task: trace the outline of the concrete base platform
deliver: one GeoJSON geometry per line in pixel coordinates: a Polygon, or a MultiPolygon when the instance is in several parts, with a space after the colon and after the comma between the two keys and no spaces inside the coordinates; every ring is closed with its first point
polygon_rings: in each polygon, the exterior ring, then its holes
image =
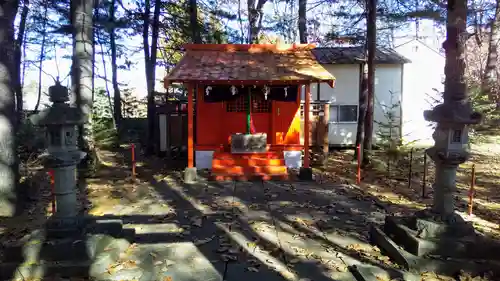
{"type": "Polygon", "coordinates": [[[222,277],[219,272],[215,269],[211,263],[200,251],[193,243],[187,242],[181,242],[179,243],[174,243],[150,245],[145,245],[140,247],[137,252],[135,260],[143,260],[152,257],[151,253],[155,253],[153,259],[151,260],[150,267],[143,268],[144,271],[149,271],[154,273],[155,278],[151,280],[198,281],[222,281],[222,277]]]}
{"type": "Polygon", "coordinates": [[[465,258],[470,254],[471,246],[473,246],[475,239],[466,236],[462,239],[456,238],[457,237],[444,236],[437,238],[422,238],[422,233],[407,226],[408,224],[404,218],[397,218],[388,216],[385,221],[384,232],[390,236],[397,244],[401,246],[410,253],[417,256],[434,255],[439,255],[445,257],[465,258]]]}
{"type": "Polygon", "coordinates": [[[484,272],[493,271],[495,275],[500,274],[500,261],[477,260],[471,259],[445,258],[428,255],[419,257],[408,252],[393,241],[389,236],[376,226],[372,226],[370,230],[370,238],[371,242],[379,247],[382,251],[384,253],[406,270],[420,272],[429,271],[444,275],[453,276],[460,272],[462,270],[478,275],[484,272]]]}
{"type": "Polygon", "coordinates": [[[399,217],[387,216],[385,220],[384,231],[388,236],[392,238],[397,245],[401,246],[408,252],[419,257],[431,255],[438,256],[445,258],[478,259],[500,260],[500,242],[490,241],[476,233],[472,225],[467,222],[459,222],[455,224],[437,223],[431,219],[427,219],[415,217],[399,217]]]}

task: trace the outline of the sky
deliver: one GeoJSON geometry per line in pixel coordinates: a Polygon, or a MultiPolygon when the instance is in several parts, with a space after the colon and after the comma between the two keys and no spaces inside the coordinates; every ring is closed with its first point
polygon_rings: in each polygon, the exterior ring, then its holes
{"type": "MultiPolygon", "coordinates": [[[[129,71],[118,70],[118,73],[120,82],[128,85],[138,97],[146,97],[146,81],[144,67],[144,60],[142,51],[126,57],[134,63],[129,71]]],[[[60,76],[62,80],[69,71],[71,64],[71,60],[62,57],[71,57],[72,52],[71,48],[59,48],[55,59],[44,61],[42,70],[52,76],[45,74],[42,75],[42,88],[44,93],[48,92],[48,87],[54,84],[53,77],[60,76]],[[60,72],[58,75],[58,68],[60,72]]],[[[34,67],[28,67],[24,75],[25,109],[34,109],[37,98],[38,69],[34,67]]],[[[111,66],[109,57],[105,56],[105,64],[103,64],[101,55],[96,54],[95,62],[96,72],[101,76],[107,75],[109,80],[111,76],[111,66]],[[106,73],[103,69],[106,68],[106,73]]],[[[421,28],[420,36],[432,37],[435,42],[442,42],[442,38],[438,38],[433,29],[431,24],[427,23],[425,29],[421,28]]],[[[140,36],[136,36],[125,39],[124,45],[137,47],[141,45],[142,40],[140,36]]],[[[160,91],[164,89],[159,81],[167,74],[164,68],[158,66],[156,71],[158,83],[155,90],[160,91]]],[[[414,38],[415,30],[401,30],[397,32],[399,37],[406,38],[414,38]]],[[[264,7],[265,13],[271,14],[275,11],[272,3],[268,2],[264,7]]],[[[105,88],[106,84],[102,79],[95,79],[95,88],[105,88]]],[[[324,19],[325,24],[320,31],[324,32],[325,26],[333,23],[331,19],[324,19]]],[[[70,87],[70,81],[69,77],[62,81],[63,85],[70,87]]],[[[308,17],[318,17],[313,11],[309,11],[308,17]]],[[[236,22],[229,23],[233,28],[240,29],[236,22]]],[[[48,96],[42,96],[42,103],[48,103],[48,96]]],[[[39,55],[35,52],[28,55],[31,57],[39,55]]],[[[100,46],[96,46],[96,51],[100,53],[100,46]]],[[[111,83],[107,86],[112,89],[111,83]]]]}

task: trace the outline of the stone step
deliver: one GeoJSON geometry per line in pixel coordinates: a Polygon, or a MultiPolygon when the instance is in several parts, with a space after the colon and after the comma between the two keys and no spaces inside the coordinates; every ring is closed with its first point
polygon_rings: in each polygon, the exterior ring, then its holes
{"type": "Polygon", "coordinates": [[[37,239],[31,240],[22,245],[4,246],[1,250],[9,262],[34,262],[41,259],[42,260],[57,262],[58,261],[85,261],[94,259],[103,252],[108,253],[118,258],[120,252],[124,252],[131,243],[125,239],[112,237],[108,235],[100,234],[88,235],[63,239],[57,239],[42,241],[37,239]]]}
{"type": "Polygon", "coordinates": [[[121,254],[125,252],[130,246],[130,242],[122,238],[118,239],[108,235],[100,234],[90,234],[77,238],[72,238],[53,240],[46,242],[40,242],[36,240],[29,241],[22,246],[4,248],[4,254],[7,259],[0,264],[0,280],[11,280],[15,274],[23,274],[17,279],[30,280],[34,280],[40,276],[44,276],[57,274],[61,276],[80,277],[98,277],[105,273],[110,266],[119,260],[121,254]]]}
{"type": "Polygon", "coordinates": [[[53,261],[85,261],[89,259],[87,252],[87,246],[84,240],[77,239],[79,240],[69,239],[58,239],[47,242],[43,242],[35,243],[31,242],[24,245],[4,247],[1,250],[8,259],[9,261],[16,262],[22,262],[26,260],[32,261],[37,259],[37,257],[44,260],[53,261]]]}
{"type": "Polygon", "coordinates": [[[212,166],[212,173],[218,175],[226,175],[224,174],[232,175],[259,174],[278,175],[287,174],[288,172],[286,166],[212,166]]]}
{"type": "Polygon", "coordinates": [[[89,261],[77,262],[73,261],[63,262],[57,262],[23,263],[7,262],[0,264],[0,280],[43,280],[45,276],[53,276],[57,275],[63,277],[84,278],[89,277],[89,269],[92,263],[89,261]]]}
{"type": "Polygon", "coordinates": [[[392,238],[397,244],[401,246],[408,252],[419,257],[427,255],[438,255],[446,257],[464,258],[468,256],[468,249],[466,241],[460,240],[454,237],[447,238],[445,237],[440,237],[440,239],[430,239],[432,238],[423,239],[419,238],[417,231],[409,228],[404,220],[388,216],[385,221],[384,232],[392,238]]]}
{"type": "Polygon", "coordinates": [[[100,234],[107,234],[119,238],[123,236],[123,222],[118,219],[100,219],[99,217],[88,216],[82,217],[75,221],[74,227],[66,227],[59,225],[56,220],[49,220],[46,225],[45,236],[47,240],[56,239],[62,239],[75,236],[81,235],[81,233],[100,234]]]}
{"type": "Polygon", "coordinates": [[[126,228],[122,220],[112,219],[98,219],[88,224],[86,229],[86,233],[91,234],[104,234],[109,235],[116,238],[123,238],[129,241],[134,241],[135,233],[135,228],[126,228]]]}
{"type": "Polygon", "coordinates": [[[122,236],[123,234],[123,223],[121,220],[109,219],[96,219],[88,222],[86,226],[86,233],[95,234],[106,234],[117,238],[122,236]]]}
{"type": "Polygon", "coordinates": [[[219,152],[214,152],[213,157],[213,159],[284,159],[283,152],[279,151],[267,151],[269,152],[255,153],[241,153],[219,152]]]}
{"type": "Polygon", "coordinates": [[[483,259],[500,260],[500,244],[495,241],[491,241],[478,235],[472,234],[456,237],[456,233],[452,233],[448,235],[444,232],[439,232],[438,237],[430,237],[422,238],[418,231],[412,229],[412,225],[411,221],[399,218],[388,216],[385,221],[384,231],[395,242],[408,252],[419,257],[430,255],[454,258],[460,258],[483,259]]]}
{"type": "Polygon", "coordinates": [[[212,163],[212,167],[217,166],[229,167],[232,166],[285,166],[285,162],[284,158],[241,158],[234,157],[232,158],[213,158],[212,163]]]}
{"type": "Polygon", "coordinates": [[[370,229],[370,238],[371,242],[379,247],[384,255],[385,254],[402,267],[402,269],[414,272],[433,272],[444,275],[453,276],[462,270],[470,273],[473,275],[480,275],[485,272],[491,272],[496,275],[500,273],[500,265],[498,261],[488,260],[461,259],[437,257],[432,255],[430,256],[419,257],[408,252],[394,241],[383,231],[373,224],[370,229]]]}
{"type": "Polygon", "coordinates": [[[392,280],[419,281],[422,280],[421,275],[405,271],[395,269],[383,268],[371,265],[355,265],[350,268],[357,281],[369,281],[392,280]]]}
{"type": "Polygon", "coordinates": [[[271,175],[260,173],[255,173],[251,174],[226,174],[222,175],[218,174],[214,174],[210,175],[209,180],[217,181],[221,182],[226,181],[286,181],[289,179],[289,175],[287,174],[271,175]]]}

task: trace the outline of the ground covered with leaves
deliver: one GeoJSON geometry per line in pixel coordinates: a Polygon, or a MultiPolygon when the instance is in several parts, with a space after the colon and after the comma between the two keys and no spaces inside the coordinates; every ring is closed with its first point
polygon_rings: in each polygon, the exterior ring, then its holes
{"type": "MultiPolygon", "coordinates": [[[[390,270],[400,269],[377,248],[368,243],[368,228],[371,223],[381,224],[387,213],[406,213],[422,207],[425,201],[405,205],[401,195],[395,196],[380,188],[374,193],[375,188],[365,183],[359,188],[349,183],[352,179],[344,168],[345,177],[339,173],[329,176],[317,177],[320,182],[313,184],[265,182],[261,183],[215,183],[202,180],[196,185],[182,185],[180,172],[171,171],[163,160],[139,162],[137,181],[130,181],[130,168],[126,155],[119,160],[115,156],[102,157],[113,175],[118,175],[120,169],[125,169],[124,177],[111,184],[97,180],[89,183],[89,213],[98,216],[125,216],[125,222],[136,229],[139,238],[138,243],[165,242],[163,234],[168,233],[168,241],[191,241],[226,280],[234,279],[235,275],[276,280],[353,280],[348,267],[359,264],[367,264],[390,270]],[[139,220],[126,218],[139,215],[147,216],[139,220]],[[115,167],[120,160],[123,166],[115,167]]],[[[348,156],[344,153],[334,155],[330,161],[335,167],[346,166],[348,156]]],[[[422,275],[422,280],[452,280],[454,279],[427,272],[422,275]]],[[[175,265],[175,260],[157,261],[158,265],[175,265]]],[[[387,280],[380,276],[378,280],[387,280]]]]}
{"type": "MultiPolygon", "coordinates": [[[[364,172],[363,182],[360,186],[352,185],[355,173],[349,152],[333,153],[327,168],[316,171],[317,183],[243,182],[213,183],[202,179],[196,185],[183,185],[180,172],[172,168],[165,160],[138,156],[137,173],[133,178],[129,150],[124,148],[116,152],[100,151],[99,156],[101,164],[95,177],[79,183],[79,205],[81,212],[98,218],[122,220],[125,228],[135,230],[135,240],[105,272],[117,280],[138,280],[148,263],[152,267],[146,271],[155,272],[157,280],[172,281],[172,274],[182,277],[183,272],[190,272],[192,281],[213,272],[228,280],[254,279],[277,280],[354,280],[349,267],[356,265],[370,265],[389,270],[399,270],[398,266],[368,242],[369,224],[381,224],[386,214],[413,212],[431,200],[419,198],[421,193],[418,170],[412,171],[412,186],[405,183],[394,169],[388,178],[383,169],[364,172]]],[[[23,216],[11,221],[11,226],[17,223],[18,228],[4,227],[10,232],[3,232],[2,243],[12,243],[31,231],[40,227],[50,212],[50,189],[48,183],[38,195],[41,199],[23,216]]],[[[487,193],[483,176],[478,176],[476,212],[479,221],[482,208],[494,213],[481,199],[493,201],[495,193],[487,193]]],[[[424,273],[421,280],[453,280],[453,278],[424,273]]],[[[479,159],[486,159],[475,154],[478,174],[482,167],[491,167],[491,162],[480,164],[479,159]]],[[[39,182],[49,182],[42,174],[39,182]]],[[[378,280],[390,280],[378,275],[378,280]]],[[[485,175],[495,172],[492,167],[485,175]]],[[[430,198],[433,191],[429,188],[430,198]]],[[[432,182],[432,173],[428,177],[432,182]]]]}
{"type": "MultiPolygon", "coordinates": [[[[361,182],[358,186],[360,191],[377,199],[377,204],[389,213],[396,214],[407,214],[424,208],[432,203],[433,192],[432,185],[434,179],[435,165],[429,157],[424,161],[425,148],[413,149],[410,157],[410,150],[396,158],[389,156],[387,152],[380,150],[375,151],[370,165],[361,170],[361,182]]],[[[470,160],[459,166],[457,176],[456,208],[468,220],[472,221],[477,229],[493,237],[500,238],[500,197],[499,193],[500,173],[500,146],[496,144],[496,140],[490,140],[490,142],[472,145],[470,160]],[[475,170],[475,182],[473,190],[472,216],[468,216],[473,166],[475,170]]],[[[356,177],[357,163],[352,150],[335,150],[330,152],[330,157],[326,167],[318,167],[314,169],[317,183],[348,183],[356,185],[356,177]]]]}

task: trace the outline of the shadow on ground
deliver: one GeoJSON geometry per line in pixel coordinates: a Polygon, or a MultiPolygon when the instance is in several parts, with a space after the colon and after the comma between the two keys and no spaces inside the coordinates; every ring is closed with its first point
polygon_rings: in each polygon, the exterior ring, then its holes
{"type": "MultiPolygon", "coordinates": [[[[115,207],[119,204],[133,204],[127,212],[100,210],[103,219],[123,219],[124,224],[137,225],[136,244],[149,244],[190,242],[194,244],[199,252],[205,257],[225,280],[264,278],[268,280],[342,280],[353,280],[349,269],[351,265],[368,264],[389,269],[395,267],[391,261],[368,243],[368,228],[370,223],[383,223],[384,212],[374,205],[375,199],[362,193],[348,185],[340,185],[270,182],[229,182],[221,183],[207,182],[203,177],[197,185],[183,185],[180,171],[173,171],[165,161],[157,158],[140,158],[137,178],[128,191],[114,184],[109,193],[115,207]],[[176,231],[160,231],[164,227],[176,229],[176,231]]],[[[110,155],[108,159],[115,157],[120,159],[108,161],[126,163],[121,167],[108,167],[109,175],[128,174],[120,169],[130,170],[126,154],[110,155]]],[[[99,184],[105,184],[106,179],[99,184]]],[[[94,208],[100,208],[95,203],[94,208]]]]}
{"type": "Polygon", "coordinates": [[[0,278],[8,280],[21,277],[17,269],[22,263],[26,261],[26,254],[22,250],[23,245],[27,242],[32,234],[38,230],[43,228],[46,218],[47,207],[49,206],[50,198],[50,190],[45,170],[41,169],[37,169],[26,174],[19,185],[15,203],[16,207],[15,214],[11,217],[0,217],[0,264],[10,263],[10,266],[1,269],[0,274],[0,278]],[[5,249],[14,246],[12,251],[7,254],[5,249]]]}
{"type": "MultiPolygon", "coordinates": [[[[173,274],[177,276],[174,280],[206,280],[212,271],[225,280],[264,278],[268,280],[354,280],[349,268],[358,264],[371,265],[386,269],[396,269],[395,264],[368,243],[369,224],[382,224],[387,212],[392,212],[391,206],[410,214],[418,209],[385,201],[382,207],[379,199],[344,182],[340,177],[335,183],[261,182],[207,182],[203,177],[198,184],[188,185],[182,184],[180,166],[155,157],[147,158],[139,154],[136,179],[132,179],[130,152],[122,150],[113,152],[103,151],[101,156],[103,164],[95,177],[87,180],[80,188],[80,201],[83,214],[89,214],[93,220],[102,221],[122,220],[125,228],[136,231],[132,243],[106,270],[116,278],[134,276],[138,272],[154,272],[153,280],[163,280],[173,274]]],[[[26,215],[31,220],[38,220],[40,224],[33,224],[32,229],[16,234],[20,237],[43,224],[44,210],[32,209],[38,216],[26,215]]],[[[2,219],[2,227],[12,227],[20,221],[16,219],[7,224],[8,220],[2,219]]],[[[11,234],[8,239],[16,238],[11,234]]]]}

